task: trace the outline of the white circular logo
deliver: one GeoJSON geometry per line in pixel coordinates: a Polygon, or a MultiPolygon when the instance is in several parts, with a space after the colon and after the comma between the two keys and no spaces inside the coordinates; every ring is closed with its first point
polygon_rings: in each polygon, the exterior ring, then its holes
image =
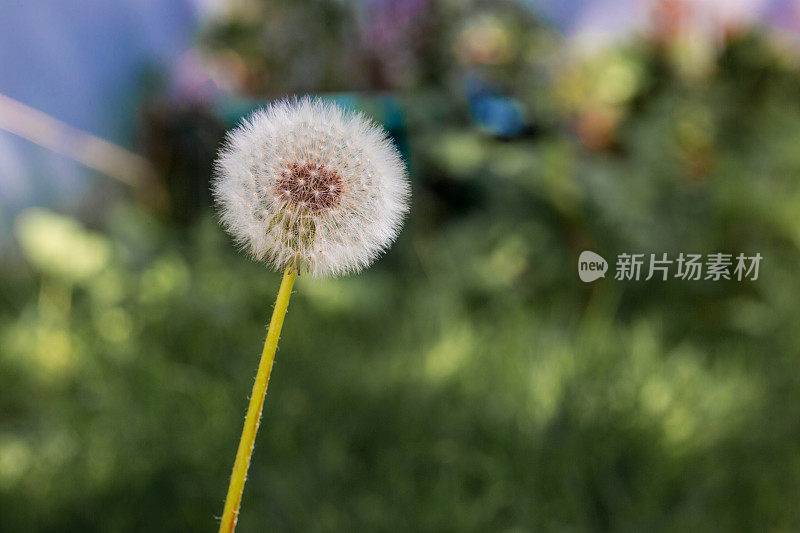
{"type": "Polygon", "coordinates": [[[591,251],[583,251],[580,255],[578,261],[578,275],[583,282],[591,282],[604,277],[608,269],[608,263],[603,257],[591,251]]]}

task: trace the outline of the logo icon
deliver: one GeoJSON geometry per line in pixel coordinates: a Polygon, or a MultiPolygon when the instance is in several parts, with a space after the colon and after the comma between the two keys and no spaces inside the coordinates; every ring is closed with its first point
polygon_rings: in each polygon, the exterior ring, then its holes
{"type": "Polygon", "coordinates": [[[578,266],[578,274],[582,282],[592,282],[600,278],[604,278],[608,268],[608,263],[603,257],[591,251],[584,251],[579,255],[578,266]]]}

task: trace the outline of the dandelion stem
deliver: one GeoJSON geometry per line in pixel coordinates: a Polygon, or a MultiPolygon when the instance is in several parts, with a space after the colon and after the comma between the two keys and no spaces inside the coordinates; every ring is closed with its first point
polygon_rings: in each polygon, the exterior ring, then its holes
{"type": "Polygon", "coordinates": [[[297,273],[290,267],[285,270],[274,308],[251,396],[226,498],[219,533],[232,533],[236,526],[242,495],[261,415],[279,337],[291,294],[293,284],[297,273]]]}

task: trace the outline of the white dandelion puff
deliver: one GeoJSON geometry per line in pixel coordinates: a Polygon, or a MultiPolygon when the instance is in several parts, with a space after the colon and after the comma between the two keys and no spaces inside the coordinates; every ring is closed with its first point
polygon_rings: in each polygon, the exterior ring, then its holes
{"type": "Polygon", "coordinates": [[[361,114],[347,113],[337,105],[306,97],[299,100],[284,100],[255,112],[229,133],[217,160],[212,188],[219,207],[222,224],[238,243],[255,257],[280,270],[290,267],[297,271],[305,270],[315,277],[333,276],[361,270],[373,262],[395,239],[408,209],[409,189],[404,162],[383,129],[361,114]]]}

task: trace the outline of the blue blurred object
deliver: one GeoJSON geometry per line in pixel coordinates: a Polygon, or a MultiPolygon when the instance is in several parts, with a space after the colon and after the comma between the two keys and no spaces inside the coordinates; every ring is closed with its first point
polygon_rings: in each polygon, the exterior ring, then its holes
{"type": "Polygon", "coordinates": [[[526,126],[525,113],[523,106],[513,98],[501,95],[497,89],[475,75],[471,75],[466,81],[466,92],[471,118],[478,127],[494,135],[502,137],[513,137],[523,132],[526,126]]]}
{"type": "MultiPolygon", "coordinates": [[[[130,145],[137,114],[137,101],[140,97],[143,68],[154,65],[169,73],[191,48],[193,35],[201,16],[197,0],[155,0],[144,2],[133,0],[85,0],[81,2],[50,0],[35,2],[5,2],[0,20],[0,93],[80,130],[124,146],[130,145]]],[[[0,130],[0,209],[13,210],[29,204],[71,203],[81,199],[90,171],[66,157],[0,130]]]]}

